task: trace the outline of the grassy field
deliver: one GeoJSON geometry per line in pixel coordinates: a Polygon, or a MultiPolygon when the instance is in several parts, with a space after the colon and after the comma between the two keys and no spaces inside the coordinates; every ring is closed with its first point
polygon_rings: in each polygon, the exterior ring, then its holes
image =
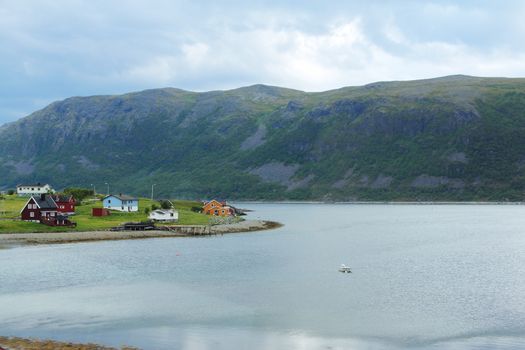
{"type": "MultiPolygon", "coordinates": [[[[158,202],[143,198],[139,199],[139,211],[134,213],[124,213],[116,211],[112,211],[110,216],[102,217],[94,217],[90,215],[93,207],[102,207],[102,203],[100,200],[92,199],[85,200],[83,204],[76,207],[76,215],[72,216],[71,220],[77,223],[76,228],[58,227],[52,227],[36,223],[26,222],[18,220],[20,211],[29,198],[5,195],[0,201],[0,233],[31,232],[82,231],[105,230],[123,223],[132,221],[137,222],[147,220],[147,215],[144,210],[147,207],[151,208],[152,203],[160,206],[158,202]]],[[[179,213],[179,220],[176,224],[186,225],[208,224],[210,218],[206,215],[191,211],[191,206],[200,206],[200,203],[191,201],[180,201],[174,200],[173,202],[179,213]]]]}

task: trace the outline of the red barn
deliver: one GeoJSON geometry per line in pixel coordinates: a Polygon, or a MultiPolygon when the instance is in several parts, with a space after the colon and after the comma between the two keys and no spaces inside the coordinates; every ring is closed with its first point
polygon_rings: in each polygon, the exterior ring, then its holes
{"type": "Polygon", "coordinates": [[[100,217],[102,216],[106,216],[110,215],[110,213],[109,209],[101,208],[92,208],[92,216],[100,217]]]}
{"type": "Polygon", "coordinates": [[[56,217],[58,213],[57,205],[51,196],[46,194],[42,194],[38,196],[34,196],[30,197],[26,204],[21,211],[21,219],[25,221],[40,222],[42,218],[56,217]]]}
{"type": "Polygon", "coordinates": [[[62,214],[69,215],[74,215],[75,213],[75,202],[76,204],[74,197],[71,195],[53,195],[53,199],[56,203],[58,212],[62,214]]]}

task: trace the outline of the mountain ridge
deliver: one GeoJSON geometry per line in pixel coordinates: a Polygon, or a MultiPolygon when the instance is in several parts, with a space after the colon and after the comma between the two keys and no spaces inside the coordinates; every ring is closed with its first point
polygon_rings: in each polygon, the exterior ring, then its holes
{"type": "Polygon", "coordinates": [[[219,197],[236,199],[299,200],[522,200],[525,184],[525,106],[525,78],[486,78],[455,75],[445,77],[408,81],[380,82],[319,92],[309,92],[259,84],[228,90],[195,92],[172,88],[151,89],[119,95],[99,95],[84,97],[72,97],[56,102],[19,120],[0,126],[0,188],[13,187],[17,182],[42,181],[53,183],[56,187],[102,185],[107,181],[115,191],[146,195],[154,182],[159,196],[197,198],[219,197]]]}

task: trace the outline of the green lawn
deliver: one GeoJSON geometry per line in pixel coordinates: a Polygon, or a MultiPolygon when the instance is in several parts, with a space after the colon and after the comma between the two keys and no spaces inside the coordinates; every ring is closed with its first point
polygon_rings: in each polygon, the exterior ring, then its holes
{"type": "Polygon", "coordinates": [[[29,199],[26,197],[19,197],[15,195],[9,196],[5,195],[3,200],[0,198],[0,218],[14,218],[18,217],[21,209],[27,201],[29,199]]]}
{"type": "MultiPolygon", "coordinates": [[[[143,198],[139,199],[139,211],[134,213],[124,213],[116,211],[112,211],[110,216],[102,217],[95,217],[91,216],[92,207],[102,207],[102,202],[99,200],[85,200],[84,204],[76,207],[76,214],[69,219],[77,223],[77,228],[55,227],[51,227],[37,223],[26,222],[17,220],[0,220],[0,233],[29,232],[77,231],[105,230],[123,223],[132,221],[136,222],[148,220],[144,210],[154,204],[160,206],[158,202],[143,198]]],[[[196,206],[200,206],[200,203],[191,201],[180,201],[174,200],[173,202],[179,213],[179,221],[175,224],[184,225],[209,224],[209,216],[191,211],[191,207],[196,206]]],[[[18,218],[20,211],[28,199],[15,196],[4,196],[4,199],[0,199],[0,218],[18,218]]]]}

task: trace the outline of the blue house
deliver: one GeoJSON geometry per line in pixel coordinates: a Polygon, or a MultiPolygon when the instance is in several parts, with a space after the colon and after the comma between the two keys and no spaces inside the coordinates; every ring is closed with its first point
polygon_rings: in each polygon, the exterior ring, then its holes
{"type": "Polygon", "coordinates": [[[127,212],[138,212],[138,198],[120,194],[118,195],[110,195],[106,196],[103,200],[103,207],[107,209],[120,211],[127,212]]]}

